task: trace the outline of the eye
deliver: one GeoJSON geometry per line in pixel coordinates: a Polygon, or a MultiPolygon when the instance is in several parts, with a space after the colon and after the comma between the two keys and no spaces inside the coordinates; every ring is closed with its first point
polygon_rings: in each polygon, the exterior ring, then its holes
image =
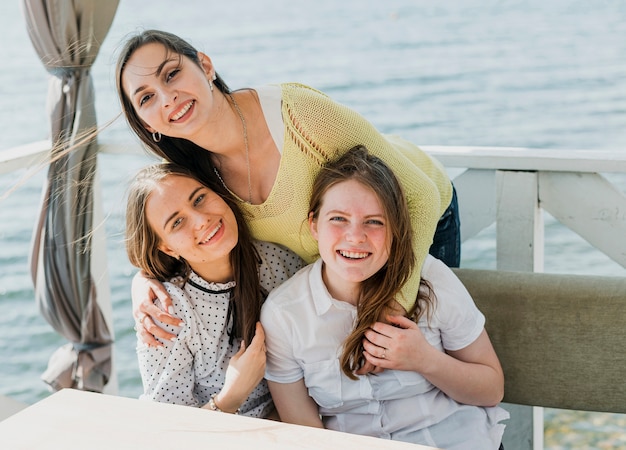
{"type": "Polygon", "coordinates": [[[152,98],[152,94],[148,94],[141,97],[139,101],[139,105],[141,106],[143,105],[152,98]]]}
{"type": "Polygon", "coordinates": [[[180,68],[177,67],[177,68],[171,71],[166,74],[166,81],[170,81],[180,72],[180,68]]]}
{"type": "Polygon", "coordinates": [[[178,228],[181,224],[183,220],[183,219],[179,217],[180,218],[176,218],[172,223],[172,229],[174,229],[178,228]]]}
{"type": "Polygon", "coordinates": [[[193,205],[196,206],[197,206],[202,203],[202,202],[205,198],[205,194],[201,194],[197,196],[193,202],[193,205]]]}
{"type": "Polygon", "coordinates": [[[384,226],[384,222],[382,220],[376,219],[371,219],[367,221],[366,220],[366,224],[377,226],[384,226]]]}
{"type": "Polygon", "coordinates": [[[331,222],[344,222],[347,220],[343,217],[339,216],[333,216],[329,218],[330,223],[331,222]]]}

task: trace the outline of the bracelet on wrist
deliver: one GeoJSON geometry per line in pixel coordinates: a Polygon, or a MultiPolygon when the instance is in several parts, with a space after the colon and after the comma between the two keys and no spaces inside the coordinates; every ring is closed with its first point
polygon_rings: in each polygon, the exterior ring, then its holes
{"type": "MultiPolygon", "coordinates": [[[[221,409],[218,406],[215,401],[215,396],[216,398],[217,394],[213,394],[210,398],[208,404],[209,409],[213,411],[222,412],[226,412],[221,409]]],[[[240,408],[236,408],[238,409],[232,414],[238,415],[240,412],[240,408]]]]}

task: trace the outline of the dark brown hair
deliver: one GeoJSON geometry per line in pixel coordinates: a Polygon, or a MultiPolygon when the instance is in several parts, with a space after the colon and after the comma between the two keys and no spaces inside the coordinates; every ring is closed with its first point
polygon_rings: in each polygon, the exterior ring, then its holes
{"type": "MultiPolygon", "coordinates": [[[[187,58],[200,67],[202,67],[198,54],[198,50],[186,41],[174,34],[158,30],[145,30],[129,38],[121,50],[118,59],[116,67],[116,86],[122,111],[130,127],[148,149],[158,156],[176,164],[187,168],[197,174],[203,179],[214,176],[213,165],[210,152],[187,139],[170,137],[163,135],[158,143],[154,141],[151,134],[146,128],[144,123],[139,117],[130,99],[123,89],[122,78],[127,63],[135,51],[148,44],[155,43],[161,44],[167,53],[177,54],[180,58],[187,58]]],[[[215,73],[214,86],[224,94],[229,94],[231,91],[219,74],[215,73]]]]}

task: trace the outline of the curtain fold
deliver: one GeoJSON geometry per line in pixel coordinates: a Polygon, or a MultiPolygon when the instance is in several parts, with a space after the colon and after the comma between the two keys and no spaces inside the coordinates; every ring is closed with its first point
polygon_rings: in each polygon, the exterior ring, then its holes
{"type": "Polygon", "coordinates": [[[111,374],[111,356],[112,334],[98,305],[95,283],[91,275],[91,235],[93,228],[93,185],[97,160],[96,138],[84,139],[96,129],[95,94],[90,71],[113,20],[119,0],[22,0],[22,8],[32,44],[50,76],[47,103],[53,152],[47,175],[39,219],[33,234],[31,258],[31,270],[37,304],[43,316],[55,330],[71,342],[54,353],[42,378],[55,390],[69,387],[98,392],[102,391],[111,374]]]}

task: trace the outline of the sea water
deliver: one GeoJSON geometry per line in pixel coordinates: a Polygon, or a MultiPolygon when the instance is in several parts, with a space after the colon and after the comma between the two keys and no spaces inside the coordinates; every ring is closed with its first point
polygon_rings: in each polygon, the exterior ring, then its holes
{"type": "MultiPolygon", "coordinates": [[[[471,145],[532,147],[546,149],[590,149],[626,151],[626,3],[619,1],[532,0],[524,1],[491,0],[435,1],[413,0],[283,0],[211,2],[197,0],[181,2],[122,0],[111,28],[92,70],[100,125],[119,116],[114,79],[115,56],[126,35],[148,28],[159,28],[181,35],[210,56],[218,71],[233,89],[292,80],[312,85],[363,114],[383,132],[398,134],[421,145],[471,145]]],[[[30,240],[37,217],[45,172],[20,171],[0,176],[0,241],[0,393],[30,403],[49,395],[40,377],[52,352],[64,342],[37,312],[29,271],[30,240]]],[[[48,77],[29,40],[19,2],[1,2],[0,25],[3,35],[0,50],[0,150],[47,138],[46,94],[48,77]]],[[[115,330],[115,363],[120,395],[138,397],[141,387],[135,355],[129,292],[134,269],[127,263],[123,243],[123,210],[125,187],[135,170],[150,161],[146,156],[102,155],[99,159],[107,233],[107,253],[115,330]]],[[[545,271],[625,276],[624,270],[547,217],[545,271]]],[[[478,240],[465,246],[462,264],[467,267],[493,267],[494,249],[490,239],[478,240]]],[[[103,132],[103,139],[125,145],[134,141],[121,117],[103,132]]]]}

